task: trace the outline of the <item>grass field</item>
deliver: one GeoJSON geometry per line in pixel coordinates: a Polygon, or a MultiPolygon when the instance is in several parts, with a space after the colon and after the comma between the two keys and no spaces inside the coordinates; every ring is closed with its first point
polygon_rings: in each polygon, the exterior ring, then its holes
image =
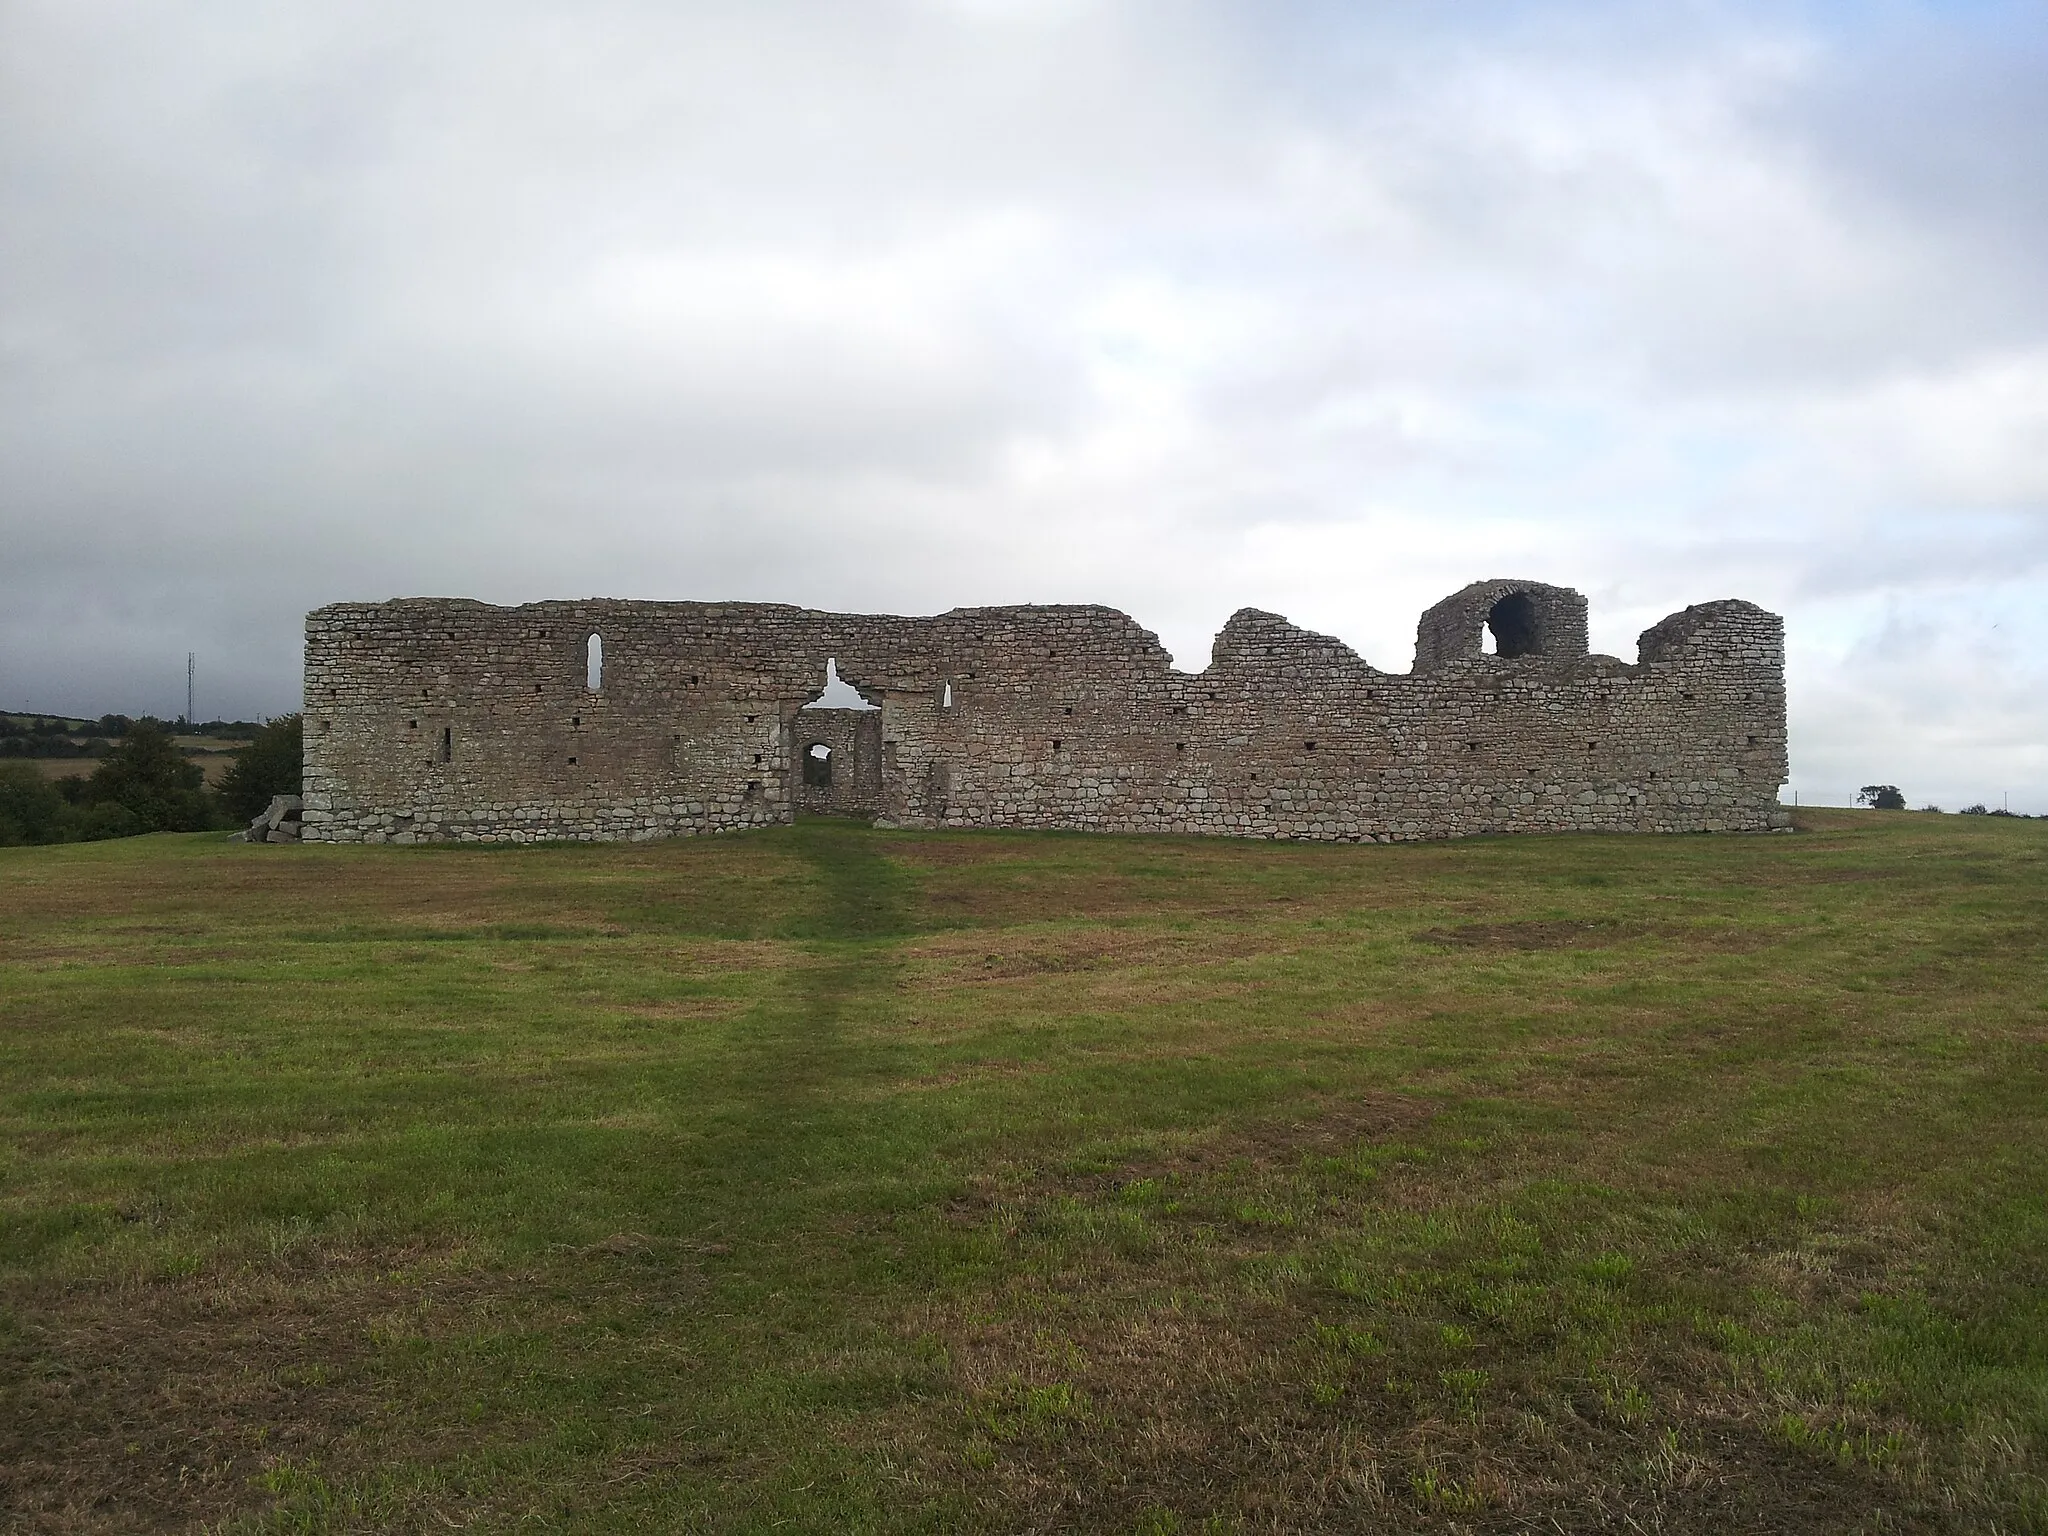
{"type": "Polygon", "coordinates": [[[627,847],[275,849],[191,836],[0,852],[0,1518],[10,1530],[1124,1531],[2048,1531],[2048,823],[1809,811],[1795,837],[1505,839],[1369,848],[1051,835],[887,833],[825,820],[743,837],[627,847]]]}

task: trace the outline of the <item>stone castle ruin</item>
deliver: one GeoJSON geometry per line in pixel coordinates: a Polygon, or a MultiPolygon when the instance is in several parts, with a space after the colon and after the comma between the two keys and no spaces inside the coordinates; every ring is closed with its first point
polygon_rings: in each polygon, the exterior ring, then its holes
{"type": "Polygon", "coordinates": [[[590,600],[503,607],[446,598],[326,606],[306,619],[303,840],[318,842],[635,840],[779,825],[801,811],[855,815],[899,827],[1012,827],[1385,842],[1529,831],[1760,831],[1787,824],[1776,795],[1787,774],[1782,620],[1734,599],[1688,607],[1642,633],[1637,663],[1589,654],[1585,598],[1567,588],[1498,579],[1469,586],[1423,613],[1411,672],[1378,672],[1342,643],[1249,608],[1227,622],[1202,673],[1176,672],[1155,637],[1119,611],[1090,605],[963,609],[928,618],[841,615],[778,605],[590,600]]]}

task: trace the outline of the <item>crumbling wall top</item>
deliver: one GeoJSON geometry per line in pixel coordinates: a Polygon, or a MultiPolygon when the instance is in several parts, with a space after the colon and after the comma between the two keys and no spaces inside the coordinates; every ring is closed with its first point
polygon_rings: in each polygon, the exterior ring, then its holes
{"type": "Polygon", "coordinates": [[[1744,600],[1728,599],[1690,606],[1661,620],[1638,636],[1639,660],[1643,663],[1673,662],[1692,657],[1716,656],[1782,666],[1784,624],[1780,617],[1744,600]]]}
{"type": "Polygon", "coordinates": [[[1284,666],[1333,668],[1342,671],[1368,672],[1372,669],[1351,647],[1336,638],[1306,630],[1278,614],[1246,607],[1233,614],[1216,636],[1212,646],[1210,669],[1219,673],[1258,672],[1284,666]]]}

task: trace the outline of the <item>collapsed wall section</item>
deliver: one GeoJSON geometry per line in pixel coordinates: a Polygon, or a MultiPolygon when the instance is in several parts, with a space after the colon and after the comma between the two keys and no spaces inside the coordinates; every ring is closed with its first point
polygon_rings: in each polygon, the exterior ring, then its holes
{"type": "Polygon", "coordinates": [[[1520,830],[1758,830],[1776,823],[1785,765],[1781,621],[1747,603],[1708,603],[1646,631],[1638,665],[1586,654],[1584,600],[1564,588],[1479,583],[1426,614],[1414,672],[1380,673],[1340,642],[1250,609],[1231,618],[1204,673],[1175,673],[1157,639],[1123,614],[1102,607],[971,608],[929,618],[850,616],[763,604],[545,603],[516,608],[425,598],[320,609],[307,621],[305,838],[317,841],[632,839],[724,831],[788,821],[799,808],[866,815],[894,825],[1193,832],[1262,837],[1389,841],[1520,830]],[[810,709],[831,661],[877,710],[810,709]],[[1476,631],[1498,621],[1503,637],[1490,655],[1476,631]]]}

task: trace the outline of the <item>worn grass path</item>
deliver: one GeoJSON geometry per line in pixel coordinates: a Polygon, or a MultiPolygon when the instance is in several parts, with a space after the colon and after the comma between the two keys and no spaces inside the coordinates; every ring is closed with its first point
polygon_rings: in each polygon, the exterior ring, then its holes
{"type": "Polygon", "coordinates": [[[0,852],[0,1527],[27,1531],[680,1530],[2048,1531],[2048,827],[1993,819],[1821,812],[1794,838],[1518,838],[1369,849],[1043,835],[887,833],[824,819],[763,835],[629,848],[265,849],[194,837],[0,852]]]}

